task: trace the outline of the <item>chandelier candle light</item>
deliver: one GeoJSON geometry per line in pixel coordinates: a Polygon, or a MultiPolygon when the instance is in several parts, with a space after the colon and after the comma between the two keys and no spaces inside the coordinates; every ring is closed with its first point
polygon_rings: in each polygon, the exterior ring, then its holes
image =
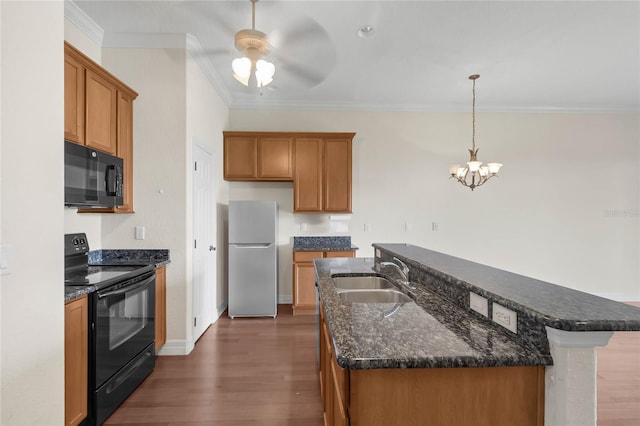
{"type": "Polygon", "coordinates": [[[475,82],[480,76],[475,74],[468,77],[473,81],[473,98],[472,121],[472,147],[469,151],[470,155],[470,160],[465,168],[458,165],[453,165],[449,167],[450,178],[456,178],[458,182],[469,188],[473,191],[477,187],[482,185],[492,177],[497,176],[499,171],[503,164],[499,163],[488,163],[485,165],[481,162],[477,160],[477,154],[478,150],[475,146],[475,82]],[[469,174],[471,177],[471,182],[467,181],[469,174]]]}
{"type": "Polygon", "coordinates": [[[243,57],[234,59],[232,62],[233,75],[235,79],[247,87],[253,73],[255,76],[255,83],[260,89],[272,82],[275,71],[275,67],[273,63],[266,61],[263,57],[271,52],[271,46],[267,39],[266,34],[255,29],[255,5],[258,0],[251,0],[252,6],[252,28],[238,31],[235,35],[235,46],[240,52],[245,53],[243,57]]]}

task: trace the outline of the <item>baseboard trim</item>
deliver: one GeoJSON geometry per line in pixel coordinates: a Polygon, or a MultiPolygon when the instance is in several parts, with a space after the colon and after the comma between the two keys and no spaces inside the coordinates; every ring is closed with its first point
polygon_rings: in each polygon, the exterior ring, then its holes
{"type": "Polygon", "coordinates": [[[159,356],[181,356],[188,355],[194,349],[194,345],[193,341],[179,340],[167,340],[157,354],[159,356]]]}

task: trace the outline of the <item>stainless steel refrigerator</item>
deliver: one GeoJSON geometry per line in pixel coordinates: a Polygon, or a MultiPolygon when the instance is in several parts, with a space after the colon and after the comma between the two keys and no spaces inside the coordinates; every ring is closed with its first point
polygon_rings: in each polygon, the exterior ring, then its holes
{"type": "Polygon", "coordinates": [[[231,318],[247,316],[270,316],[275,318],[277,314],[277,203],[273,201],[229,201],[229,240],[228,249],[229,297],[228,314],[231,318]]]}

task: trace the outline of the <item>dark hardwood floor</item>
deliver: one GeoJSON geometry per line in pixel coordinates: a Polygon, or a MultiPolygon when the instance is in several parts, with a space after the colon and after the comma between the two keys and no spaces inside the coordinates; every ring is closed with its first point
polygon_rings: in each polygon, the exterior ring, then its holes
{"type": "MultiPolygon", "coordinates": [[[[321,426],[323,421],[315,356],[315,325],[313,316],[293,316],[290,305],[280,305],[277,319],[259,319],[239,318],[232,320],[224,314],[205,332],[189,356],[158,356],[155,370],[129,398],[107,419],[106,425],[152,425],[157,426],[200,425],[233,426],[255,425],[264,426],[321,426]]],[[[640,332],[615,333],[608,347],[598,349],[598,426],[640,426],[640,332]]]]}

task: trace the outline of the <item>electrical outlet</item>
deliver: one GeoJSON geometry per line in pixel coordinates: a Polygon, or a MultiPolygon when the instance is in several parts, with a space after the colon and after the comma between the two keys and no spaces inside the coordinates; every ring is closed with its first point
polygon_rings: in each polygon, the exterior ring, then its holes
{"type": "Polygon", "coordinates": [[[305,232],[308,230],[308,226],[307,223],[300,223],[300,230],[301,232],[305,232]]]}
{"type": "Polygon", "coordinates": [[[436,222],[432,222],[432,231],[438,231],[439,229],[439,224],[436,222]]]}
{"type": "Polygon", "coordinates": [[[364,232],[369,232],[371,229],[371,225],[367,223],[365,223],[364,226],[364,232]]]}
{"type": "Polygon", "coordinates": [[[513,311],[502,306],[494,302],[492,306],[493,306],[493,321],[506,328],[514,333],[517,333],[517,314],[513,311]]]}
{"type": "Polygon", "coordinates": [[[412,230],[412,223],[408,222],[406,222],[405,225],[405,232],[411,232],[412,230]]]}
{"type": "Polygon", "coordinates": [[[488,318],[488,301],[487,299],[472,292],[470,292],[470,308],[475,311],[488,318]]]}

